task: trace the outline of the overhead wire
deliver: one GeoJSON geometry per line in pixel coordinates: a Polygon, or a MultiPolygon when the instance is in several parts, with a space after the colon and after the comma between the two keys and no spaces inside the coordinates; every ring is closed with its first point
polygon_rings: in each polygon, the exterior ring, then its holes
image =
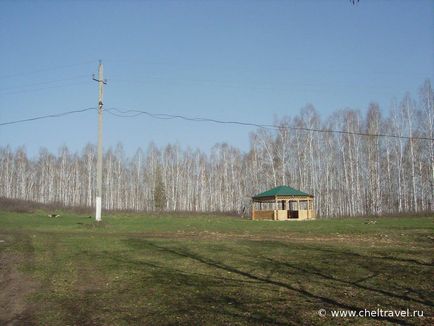
{"type": "Polygon", "coordinates": [[[49,89],[57,89],[82,85],[86,82],[82,81],[80,82],[74,82],[61,85],[49,86],[45,87],[33,88],[17,90],[8,91],[3,93],[2,94],[0,90],[0,95],[2,96],[6,95],[10,95],[35,92],[46,90],[49,89]]]}
{"type": "MultiPolygon", "coordinates": [[[[400,135],[376,133],[376,134],[361,132],[327,129],[300,127],[270,124],[261,124],[249,122],[225,120],[219,120],[210,118],[192,117],[181,115],[162,113],[154,113],[142,110],[130,109],[126,110],[122,110],[115,108],[109,108],[104,110],[111,115],[122,118],[133,118],[141,115],[145,115],[155,119],[166,120],[176,119],[195,122],[206,122],[219,124],[236,125],[247,126],[271,130],[292,130],[308,132],[327,133],[331,133],[351,135],[370,137],[378,137],[404,139],[411,140],[423,140],[434,141],[434,138],[415,136],[404,136],[400,135]]],[[[85,112],[98,109],[94,107],[84,109],[68,111],[56,114],[52,114],[7,122],[0,122],[0,126],[10,125],[27,122],[50,118],[57,118],[72,114],[85,112]]]]}
{"type": "Polygon", "coordinates": [[[434,138],[415,136],[405,136],[399,135],[378,133],[376,134],[362,132],[327,129],[313,128],[289,126],[270,124],[261,124],[249,122],[217,120],[217,119],[197,117],[195,118],[182,115],[169,114],[165,113],[154,113],[146,111],[133,109],[123,110],[115,108],[111,108],[104,110],[112,115],[123,118],[127,118],[136,117],[140,115],[145,115],[155,119],[167,120],[170,119],[178,119],[196,122],[209,122],[219,124],[227,124],[256,127],[261,129],[282,130],[282,129],[322,133],[332,133],[353,135],[371,137],[378,137],[420,140],[427,140],[434,141],[434,138]]]}
{"type": "Polygon", "coordinates": [[[35,86],[37,86],[61,82],[74,80],[81,79],[85,77],[89,77],[89,74],[81,74],[83,75],[79,75],[67,78],[53,80],[45,81],[38,82],[29,84],[13,86],[12,87],[0,88],[0,92],[4,92],[17,91],[17,90],[33,88],[35,86]]]}
{"type": "Polygon", "coordinates": [[[12,74],[0,75],[0,79],[11,78],[13,78],[23,76],[36,74],[42,72],[50,71],[54,71],[73,67],[86,65],[91,63],[95,63],[98,61],[96,60],[89,60],[87,61],[79,62],[79,63],[63,65],[59,66],[49,67],[35,70],[12,74]]]}
{"type": "MultiPolygon", "coordinates": [[[[115,108],[104,109],[111,115],[122,118],[130,118],[145,115],[154,119],[167,120],[176,119],[195,122],[206,122],[218,124],[237,125],[254,127],[263,129],[276,130],[280,130],[284,129],[309,132],[345,134],[370,137],[383,137],[403,139],[425,140],[434,141],[433,138],[417,136],[408,136],[389,134],[377,133],[375,134],[362,132],[328,129],[300,127],[284,125],[266,124],[261,124],[249,122],[225,120],[219,120],[210,118],[194,117],[190,117],[183,115],[179,115],[163,113],[154,113],[142,110],[130,109],[126,110],[122,110],[115,108]]],[[[24,119],[0,123],[0,126],[10,125],[15,124],[49,118],[56,118],[71,114],[80,113],[92,110],[97,110],[97,108],[85,108],[87,109],[76,110],[24,119]]],[[[37,70],[29,72],[10,75],[6,75],[0,76],[0,79],[5,78],[11,78],[17,76],[61,69],[92,63],[93,60],[80,63],[66,65],[37,70]]],[[[14,94],[23,93],[48,89],[66,87],[76,85],[82,83],[73,83],[75,84],[61,85],[31,89],[25,89],[13,91],[7,89],[0,90],[1,95],[14,94]]],[[[83,76],[79,76],[67,79],[42,82],[24,86],[24,88],[33,86],[69,80],[76,78],[80,78],[83,76]]],[[[216,82],[208,80],[200,80],[200,82],[216,82]]]]}
{"type": "MultiPolygon", "coordinates": [[[[287,92],[294,89],[300,92],[313,92],[318,91],[326,87],[330,86],[330,82],[325,81],[305,82],[295,81],[281,82],[277,85],[273,85],[272,83],[256,82],[253,81],[233,82],[221,80],[201,79],[187,78],[177,79],[169,77],[152,76],[148,76],[144,79],[127,79],[123,78],[119,79],[114,79],[111,81],[116,82],[130,84],[148,84],[157,81],[163,82],[166,84],[182,84],[197,83],[205,86],[210,85],[214,87],[218,87],[232,89],[243,89],[255,91],[287,92]]],[[[380,88],[372,85],[360,85],[359,83],[358,87],[362,87],[364,89],[372,91],[393,92],[392,87],[384,87],[380,88]]],[[[346,89],[353,87],[344,81],[338,82],[335,81],[333,86],[346,89]]]]}
{"type": "MultiPolygon", "coordinates": [[[[246,65],[245,62],[231,65],[229,64],[223,65],[212,62],[200,63],[195,62],[188,63],[156,61],[143,60],[142,58],[137,58],[130,60],[119,60],[113,59],[105,60],[105,62],[114,62],[116,65],[123,64],[146,66],[160,66],[175,67],[196,68],[200,68],[203,70],[205,67],[215,69],[232,72],[237,71],[241,72],[250,71],[253,66],[246,65]]],[[[344,66],[340,65],[340,68],[326,67],[322,66],[321,68],[313,67],[303,69],[303,73],[328,73],[363,74],[370,73],[378,75],[413,75],[426,76],[426,72],[422,71],[406,70],[403,69],[399,71],[387,70],[374,70],[366,71],[366,69],[359,70],[354,69],[354,65],[344,66]]],[[[274,70],[281,71],[289,68],[287,65],[283,65],[271,63],[267,63],[267,70],[274,70]]],[[[296,59],[301,59],[304,57],[301,56],[296,59]]]]}
{"type": "Polygon", "coordinates": [[[10,125],[27,122],[33,121],[50,118],[56,118],[77,113],[80,113],[93,110],[97,110],[97,108],[93,107],[89,108],[77,110],[73,110],[56,114],[51,114],[42,116],[38,116],[30,118],[12,121],[4,122],[0,122],[0,126],[10,125]]]}

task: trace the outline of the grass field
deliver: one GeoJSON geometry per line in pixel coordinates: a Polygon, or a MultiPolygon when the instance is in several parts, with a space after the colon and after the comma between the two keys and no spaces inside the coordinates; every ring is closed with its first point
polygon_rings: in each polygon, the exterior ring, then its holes
{"type": "Polygon", "coordinates": [[[297,325],[375,324],[392,323],[433,325],[433,264],[434,217],[378,218],[376,224],[366,224],[366,219],[344,219],[292,222],[249,221],[238,218],[207,215],[182,216],[116,214],[105,217],[100,226],[85,216],[65,213],[59,218],[50,218],[42,211],[38,213],[20,213],[0,212],[0,324],[75,325],[250,325],[254,324],[297,325]],[[389,315],[372,318],[333,318],[330,310],[365,310],[417,310],[425,312],[423,319],[389,315]],[[318,309],[325,309],[326,317],[319,316],[318,309]]]}

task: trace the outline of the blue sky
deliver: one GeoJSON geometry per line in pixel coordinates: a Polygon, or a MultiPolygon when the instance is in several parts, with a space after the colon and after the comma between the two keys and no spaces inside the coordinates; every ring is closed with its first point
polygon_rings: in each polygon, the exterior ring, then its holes
{"type": "MultiPolygon", "coordinates": [[[[323,118],[333,111],[348,107],[364,111],[371,101],[377,101],[386,112],[393,98],[400,99],[408,90],[415,96],[424,79],[434,77],[434,1],[361,1],[356,6],[345,0],[331,1],[29,1],[0,1],[0,122],[97,106],[97,85],[90,76],[97,71],[98,58],[103,60],[105,76],[109,81],[105,89],[105,108],[134,109],[167,113],[260,123],[272,123],[275,117],[294,116],[308,103],[312,103],[323,118]]],[[[201,124],[190,122],[152,120],[148,118],[121,119],[104,114],[104,147],[114,146],[121,141],[130,156],[139,145],[145,149],[151,141],[159,145],[174,143],[208,151],[216,142],[227,142],[246,151],[249,146],[248,127],[201,124]]],[[[30,154],[36,154],[42,145],[55,152],[64,143],[73,150],[81,150],[87,142],[96,143],[97,113],[87,112],[73,116],[0,127],[0,145],[25,146],[30,154]]]]}

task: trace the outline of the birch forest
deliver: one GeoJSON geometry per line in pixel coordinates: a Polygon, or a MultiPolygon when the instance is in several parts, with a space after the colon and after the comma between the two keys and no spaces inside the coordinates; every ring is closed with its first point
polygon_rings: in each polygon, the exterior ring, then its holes
{"type": "MultiPolygon", "coordinates": [[[[151,143],[143,149],[139,148],[132,157],[127,157],[121,144],[104,151],[103,189],[103,206],[106,210],[239,212],[250,208],[250,196],[279,185],[288,185],[314,195],[317,214],[322,217],[376,215],[404,212],[434,211],[434,98],[431,83],[426,80],[415,98],[407,93],[402,99],[393,101],[389,108],[381,108],[372,102],[363,113],[350,108],[339,110],[326,117],[321,117],[312,104],[302,108],[297,115],[279,118],[274,123],[279,129],[259,129],[249,134],[250,148],[245,152],[226,143],[219,143],[206,152],[175,144],[159,147],[151,143]],[[338,130],[344,133],[309,131],[310,130],[338,130]],[[365,134],[395,135],[399,137],[369,136],[365,134]]],[[[57,203],[67,206],[94,206],[96,179],[96,145],[88,144],[79,152],[72,152],[64,145],[55,154],[41,147],[38,156],[29,158],[24,147],[13,149],[5,145],[0,146],[0,197],[21,199],[46,203],[57,203]]],[[[222,126],[223,130],[234,126],[222,126]]]]}

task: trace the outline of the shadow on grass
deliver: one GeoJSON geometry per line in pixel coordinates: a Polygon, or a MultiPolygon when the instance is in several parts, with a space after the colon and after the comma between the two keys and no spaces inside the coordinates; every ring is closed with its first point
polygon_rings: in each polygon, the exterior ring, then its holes
{"type": "Polygon", "coordinates": [[[415,298],[410,297],[406,295],[397,294],[392,292],[366,285],[361,284],[361,283],[373,278],[377,277],[381,273],[376,272],[367,277],[358,280],[354,282],[338,278],[338,277],[328,274],[312,266],[305,268],[286,262],[281,262],[270,258],[265,258],[269,263],[278,268],[280,272],[289,270],[296,271],[306,274],[313,275],[318,278],[321,278],[325,280],[339,283],[363,290],[372,292],[383,295],[387,297],[421,304],[429,306],[433,306],[433,302],[428,299],[422,300],[415,298]]]}
{"type": "Polygon", "coordinates": [[[388,260],[395,262],[408,263],[423,266],[433,267],[434,265],[432,263],[428,263],[414,259],[401,258],[401,257],[388,256],[382,255],[384,256],[370,256],[362,255],[362,254],[351,251],[345,250],[333,250],[325,248],[316,248],[316,250],[324,252],[328,252],[334,254],[341,254],[354,257],[366,259],[365,258],[373,259],[388,260]]]}
{"type": "MultiPolygon", "coordinates": [[[[411,260],[394,264],[390,259],[356,253],[350,250],[308,244],[288,243],[277,241],[245,241],[246,246],[232,246],[228,248],[225,244],[209,245],[203,242],[204,248],[192,246],[182,241],[152,240],[140,238],[124,238],[121,251],[80,251],[71,259],[77,266],[83,262],[92,268],[91,274],[99,278],[100,284],[95,284],[96,279],[81,273],[80,280],[71,293],[49,299],[58,306],[64,322],[81,325],[126,323],[133,324],[185,325],[190,324],[267,324],[280,325],[333,324],[334,319],[317,317],[317,309],[362,311],[374,306],[374,298],[383,304],[399,308],[406,304],[417,304],[429,308],[433,306],[428,291],[412,289],[387,281],[387,277],[402,268],[401,275],[408,276],[410,272],[423,268],[422,277],[428,271],[428,267],[416,264],[411,260]],[[342,295],[343,290],[348,290],[357,296],[350,297],[342,295]],[[123,274],[118,282],[113,281],[113,276],[123,274]],[[348,266],[329,266],[348,262],[348,266]],[[355,274],[345,273],[353,269],[355,274]],[[324,260],[314,262],[318,258],[324,260]]],[[[414,321],[397,317],[379,316],[371,318],[377,322],[384,321],[410,326],[414,321]]],[[[357,322],[369,322],[369,318],[363,319],[352,319],[340,320],[340,323],[357,322]]]]}
{"type": "MultiPolygon", "coordinates": [[[[388,256],[370,255],[365,255],[352,251],[340,249],[331,249],[323,247],[311,246],[301,244],[297,244],[297,249],[325,253],[330,260],[341,260],[349,262],[370,271],[370,275],[359,279],[355,281],[351,281],[339,278],[326,272],[324,269],[320,269],[307,262],[303,263],[304,267],[287,261],[281,261],[267,257],[261,257],[263,263],[269,266],[274,266],[274,273],[283,273],[288,271],[301,273],[304,275],[311,275],[318,279],[322,279],[338,283],[385,296],[391,298],[406,301],[410,303],[418,303],[430,307],[434,307],[434,301],[426,294],[413,288],[402,286],[403,287],[394,286],[392,282],[387,283],[388,286],[395,289],[397,293],[383,289],[361,284],[362,283],[371,279],[389,274],[395,269],[399,269],[402,273],[404,269],[410,269],[419,273],[425,272],[427,280],[431,276],[433,264],[423,263],[415,259],[406,259],[388,256]],[[417,297],[412,297],[404,293],[411,293],[417,297]]],[[[294,249],[294,245],[289,246],[280,242],[274,244],[289,250],[294,249]]],[[[256,256],[251,259],[259,259],[256,256]]]]}
{"type": "MultiPolygon", "coordinates": [[[[143,279],[137,278],[131,283],[148,284],[158,287],[168,287],[171,293],[159,304],[159,308],[152,314],[151,321],[160,325],[173,324],[175,319],[175,324],[224,324],[233,323],[235,318],[236,323],[260,324],[289,325],[300,325],[303,321],[292,314],[293,320],[280,321],[278,316],[272,316],[261,310],[252,311],[251,307],[265,304],[272,306],[288,300],[286,298],[261,300],[255,298],[242,296],[237,290],[246,287],[259,292],[267,290],[263,283],[254,279],[239,279],[203,273],[192,270],[187,271],[177,268],[165,266],[151,262],[133,259],[123,256],[111,256],[99,253],[94,259],[107,259],[118,266],[143,271],[143,279]],[[185,316],[180,320],[176,320],[180,316],[185,316]],[[164,310],[164,315],[160,313],[164,310]]],[[[153,249],[160,250],[160,247],[147,243],[153,249]]],[[[131,317],[122,317],[124,321],[132,322],[131,317]]],[[[132,284],[126,284],[124,289],[130,289],[132,284]]]]}
{"type": "MultiPolygon", "coordinates": [[[[249,271],[243,269],[194,252],[184,247],[170,247],[162,246],[152,241],[137,239],[130,239],[126,241],[129,246],[136,249],[144,249],[148,248],[172,255],[192,260],[196,262],[207,266],[213,269],[231,273],[244,281],[247,280],[277,288],[283,288],[303,297],[309,302],[316,302],[321,307],[331,307],[334,309],[339,309],[361,311],[367,308],[336,299],[330,296],[316,293],[299,285],[290,284],[272,277],[269,274],[267,277],[249,270],[249,271]]],[[[412,301],[431,306],[431,302],[426,300],[418,300],[409,297],[396,294],[391,292],[360,285],[361,280],[355,282],[351,282],[339,279],[326,274],[313,267],[303,268],[297,266],[286,262],[285,263],[268,258],[264,261],[269,264],[270,268],[281,275],[288,272],[288,268],[301,274],[313,276],[328,281],[343,283],[354,288],[360,289],[377,293],[387,297],[407,301],[412,301]]],[[[410,324],[407,320],[385,316],[379,316],[372,319],[387,321],[404,325],[410,324]]],[[[257,322],[270,323],[280,323],[279,318],[271,319],[265,315],[263,315],[254,320],[257,322]]],[[[236,302],[236,306],[243,316],[243,302],[236,302]]],[[[159,266],[155,266],[161,274],[161,270],[168,272],[167,267],[159,266]]],[[[224,313],[228,314],[233,313],[233,311],[225,311],[224,313]]],[[[212,302],[216,301],[217,297],[212,297],[212,302]]],[[[255,260],[261,260],[261,257],[256,257],[255,260]]],[[[208,278],[213,278],[213,275],[207,275],[208,278]]],[[[233,281],[240,282],[240,280],[230,279],[233,281]]],[[[283,323],[288,324],[287,319],[283,323]]],[[[142,262],[138,264],[146,264],[142,262]]],[[[288,317],[294,317],[294,315],[288,317]]]]}

